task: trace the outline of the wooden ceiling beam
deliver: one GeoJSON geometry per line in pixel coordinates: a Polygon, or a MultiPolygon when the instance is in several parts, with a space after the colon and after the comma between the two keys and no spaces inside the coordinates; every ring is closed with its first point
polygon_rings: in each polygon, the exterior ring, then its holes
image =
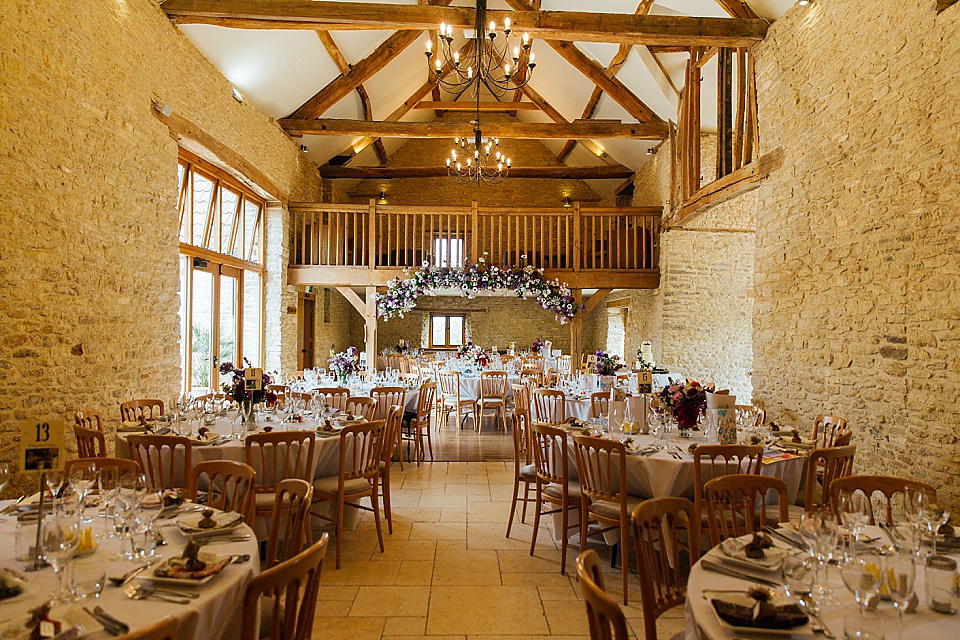
{"type": "MultiPolygon", "coordinates": [[[[629,139],[662,139],[668,134],[667,123],[622,123],[618,121],[594,120],[579,120],[571,123],[489,122],[483,125],[484,135],[508,139],[624,138],[629,139]]],[[[280,119],[279,123],[290,135],[353,135],[374,137],[427,138],[450,138],[473,135],[473,125],[468,122],[402,122],[337,119],[280,119]]]]}
{"type": "Polygon", "coordinates": [[[717,4],[721,6],[732,18],[747,19],[759,19],[760,17],[744,0],[716,0],[717,4]]]}
{"type": "MultiPolygon", "coordinates": [[[[551,119],[557,123],[564,124],[569,123],[558,110],[557,110],[529,85],[525,85],[520,90],[551,119]]],[[[598,144],[592,140],[588,139],[579,139],[578,142],[594,155],[606,162],[612,163],[606,151],[598,144]]]]}
{"type": "MultiPolygon", "coordinates": [[[[179,24],[211,24],[236,28],[261,29],[392,30],[415,31],[428,30],[443,22],[457,29],[473,29],[475,21],[475,8],[464,7],[300,0],[167,0],[160,6],[172,21],[179,24]]],[[[769,27],[763,19],[713,18],[562,11],[511,11],[489,10],[486,17],[499,23],[509,16],[516,32],[528,32],[532,38],[659,45],[749,47],[762,40],[769,27]]]]}
{"type": "MultiPolygon", "coordinates": [[[[616,179],[620,180],[632,177],[634,173],[631,168],[621,165],[601,165],[572,167],[564,166],[549,166],[511,167],[508,174],[512,178],[562,179],[616,179]]],[[[389,179],[447,177],[448,173],[446,167],[442,165],[415,167],[381,167],[371,166],[353,167],[330,165],[324,165],[318,168],[323,178],[368,179],[389,179]]]]}
{"type": "Polygon", "coordinates": [[[413,107],[416,109],[436,109],[448,111],[476,111],[478,107],[480,111],[493,112],[501,112],[521,110],[539,110],[535,104],[528,102],[519,103],[507,102],[484,102],[476,103],[449,101],[422,101],[413,107]]]}

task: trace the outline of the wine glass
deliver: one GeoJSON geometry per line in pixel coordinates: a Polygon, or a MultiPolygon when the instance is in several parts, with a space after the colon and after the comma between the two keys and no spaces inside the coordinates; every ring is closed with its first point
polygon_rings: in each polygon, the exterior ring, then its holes
{"type": "Polygon", "coordinates": [[[149,488],[145,486],[141,492],[140,511],[138,521],[144,537],[144,543],[142,549],[142,555],[153,558],[157,556],[156,545],[157,534],[155,524],[163,508],[163,491],[159,488],[149,488]]]}
{"type": "Polygon", "coordinates": [[[886,565],[884,575],[884,581],[898,615],[898,637],[903,640],[903,611],[908,607],[913,593],[916,574],[916,555],[911,552],[904,552],[898,551],[886,557],[886,565]]]}
{"type": "Polygon", "coordinates": [[[284,424],[289,416],[291,411],[291,402],[285,399],[278,399],[275,406],[275,413],[280,422],[277,429],[283,431],[284,424]]]}
{"type": "Polygon", "coordinates": [[[920,544],[920,528],[924,520],[924,510],[929,501],[928,495],[921,489],[912,489],[908,488],[905,493],[904,506],[904,510],[907,520],[911,526],[914,540],[913,541],[914,551],[918,551],[920,544]]]}
{"type": "Polygon", "coordinates": [[[231,426],[231,437],[235,438],[239,438],[237,427],[237,421],[240,415],[240,408],[238,404],[234,402],[229,402],[225,408],[225,412],[231,426]]]}
{"type": "Polygon", "coordinates": [[[69,475],[69,481],[71,486],[77,493],[79,497],[78,516],[80,522],[93,522],[93,520],[85,518],[84,515],[86,498],[91,488],[97,477],[97,472],[95,466],[91,463],[81,463],[73,466],[69,475]]]}
{"type": "MultiPolygon", "coordinates": [[[[5,462],[0,462],[0,493],[9,482],[11,477],[11,471],[9,463],[5,462]]],[[[0,518],[0,523],[6,522],[6,518],[0,518]]]]}
{"type": "Polygon", "coordinates": [[[841,518],[844,524],[853,536],[852,547],[852,553],[856,553],[859,536],[869,521],[871,509],[866,495],[858,491],[852,492],[844,491],[839,495],[838,506],[841,518]]]}
{"type": "Polygon", "coordinates": [[[813,556],[803,551],[785,556],[781,567],[785,592],[787,596],[805,597],[810,595],[816,571],[813,556]]]}
{"type": "Polygon", "coordinates": [[[116,498],[119,487],[118,468],[116,467],[105,466],[100,469],[97,475],[98,488],[104,507],[105,530],[104,537],[109,538],[116,538],[116,498]],[[106,522],[107,518],[111,520],[110,525],[106,522]]]}
{"type": "Polygon", "coordinates": [[[871,637],[865,632],[864,615],[865,605],[878,594],[882,580],[879,558],[877,558],[872,562],[868,562],[868,558],[865,554],[860,556],[848,554],[844,556],[843,560],[840,565],[841,576],[845,586],[853,594],[858,605],[860,622],[859,629],[853,638],[864,638],[871,637]]]}
{"type": "Polygon", "coordinates": [[[145,476],[128,472],[122,475],[119,480],[116,501],[120,517],[121,539],[120,551],[113,559],[118,560],[131,560],[136,558],[133,548],[132,532],[135,527],[142,496],[145,491],[145,476]],[[131,547],[130,551],[126,551],[126,543],[129,539],[131,547]]]}
{"type": "Polygon", "coordinates": [[[53,567],[54,571],[58,578],[59,589],[51,595],[53,602],[65,602],[71,600],[71,592],[66,586],[64,576],[67,564],[77,551],[80,541],[80,532],[76,521],[71,518],[52,517],[44,521],[41,530],[40,543],[44,560],[53,567]]]}
{"type": "Polygon", "coordinates": [[[937,556],[937,535],[940,527],[947,523],[950,517],[950,511],[943,504],[932,501],[928,501],[924,507],[923,512],[923,521],[931,535],[932,543],[932,555],[937,556]]]}
{"type": "Polygon", "coordinates": [[[829,603],[832,599],[832,593],[827,580],[827,564],[836,548],[838,539],[838,527],[833,515],[828,509],[816,509],[803,513],[800,520],[800,534],[809,540],[813,555],[817,562],[817,575],[815,593],[819,603],[829,603]]]}

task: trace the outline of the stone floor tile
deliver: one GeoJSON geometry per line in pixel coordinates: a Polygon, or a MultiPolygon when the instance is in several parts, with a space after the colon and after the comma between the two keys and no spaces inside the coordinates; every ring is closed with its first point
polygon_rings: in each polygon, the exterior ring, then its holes
{"type": "Polygon", "coordinates": [[[343,561],[340,570],[334,568],[335,565],[331,557],[330,562],[324,562],[321,583],[327,585],[394,585],[401,566],[400,561],[380,561],[364,560],[343,561]]]}
{"type": "Polygon", "coordinates": [[[437,586],[432,589],[427,626],[427,634],[502,634],[539,635],[548,634],[549,630],[538,595],[528,588],[520,587],[485,586],[437,586]]]}
{"type": "Polygon", "coordinates": [[[435,560],[432,585],[500,585],[501,581],[498,557],[495,551],[480,551],[438,550],[435,560]]]}
{"type": "Polygon", "coordinates": [[[428,604],[430,600],[430,588],[426,586],[361,586],[350,612],[350,617],[371,617],[375,616],[390,617],[415,616],[426,616],[428,604]]]}
{"type": "MultiPolygon", "coordinates": [[[[428,492],[424,491],[422,495],[418,506],[422,508],[446,508],[457,507],[462,508],[466,507],[468,496],[462,493],[452,494],[447,494],[435,492],[428,492]]],[[[490,497],[488,492],[485,496],[490,497]]],[[[479,499],[484,496],[478,496],[479,499]]]]}
{"type": "Polygon", "coordinates": [[[414,540],[465,540],[466,536],[466,523],[414,523],[409,539],[414,540]]]}
{"type": "Polygon", "coordinates": [[[383,632],[384,636],[411,636],[422,637],[425,633],[426,621],[426,617],[387,617],[383,632]]]}
{"type": "Polygon", "coordinates": [[[447,523],[467,523],[467,512],[466,508],[453,507],[451,508],[443,508],[440,520],[440,522],[447,523]]]}
{"type": "Polygon", "coordinates": [[[467,507],[468,522],[473,523],[503,523],[504,529],[510,512],[510,501],[491,501],[489,502],[477,502],[469,503],[467,507]]]}
{"type": "Polygon", "coordinates": [[[542,603],[552,634],[589,635],[589,630],[585,607],[577,603],[572,605],[570,601],[556,600],[547,600],[542,603]]]}
{"type": "Polygon", "coordinates": [[[375,553],[371,556],[371,560],[399,560],[404,561],[408,560],[429,561],[433,561],[436,548],[436,541],[430,540],[412,540],[406,539],[400,540],[388,539],[385,540],[385,549],[383,554],[375,553]]]}
{"type": "Polygon", "coordinates": [[[356,640],[362,638],[373,639],[381,636],[385,623],[385,617],[329,617],[315,616],[312,636],[326,640],[356,640]]]}
{"type": "Polygon", "coordinates": [[[359,585],[328,585],[326,579],[329,571],[334,569],[329,569],[327,564],[322,568],[321,583],[318,590],[318,601],[327,600],[344,600],[352,602],[355,597],[359,589],[359,585]]]}
{"type": "Polygon", "coordinates": [[[432,581],[434,570],[434,562],[429,560],[402,560],[401,567],[396,582],[397,585],[430,585],[432,581]]]}

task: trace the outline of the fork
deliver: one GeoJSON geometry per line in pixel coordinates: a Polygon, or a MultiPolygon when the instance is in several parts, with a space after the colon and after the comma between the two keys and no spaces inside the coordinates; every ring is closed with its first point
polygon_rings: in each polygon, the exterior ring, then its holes
{"type": "Polygon", "coordinates": [[[152,598],[158,599],[163,601],[181,604],[188,604],[191,600],[186,598],[171,596],[145,588],[138,584],[131,583],[123,587],[123,590],[129,599],[142,600],[152,598]]]}

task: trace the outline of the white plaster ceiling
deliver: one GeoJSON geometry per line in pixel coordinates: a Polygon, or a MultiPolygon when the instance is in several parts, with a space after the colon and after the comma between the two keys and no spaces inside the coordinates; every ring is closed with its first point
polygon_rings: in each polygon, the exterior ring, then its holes
{"type": "MultiPolygon", "coordinates": [[[[341,73],[313,30],[244,30],[205,25],[180,25],[183,32],[243,96],[244,100],[272,118],[284,118],[341,73]]],[[[534,41],[537,67],[530,85],[568,120],[579,119],[595,85],[542,41],[534,41]]],[[[383,119],[407,99],[427,78],[427,67],[423,54],[426,35],[422,36],[364,84],[376,119],[383,119]]],[[[646,47],[634,47],[616,77],[663,119],[677,122],[678,98],[646,47]]],[[[384,30],[332,32],[332,36],[348,63],[357,63],[373,51],[393,32],[384,30]]],[[[647,159],[647,150],[658,141],[607,139],[594,141],[606,151],[610,159],[637,170],[647,159]]],[[[728,16],[714,0],[656,0],[650,13],[661,15],[686,15],[723,18],[728,16]]],[[[360,138],[345,136],[304,136],[309,158],[319,165],[348,148],[360,138]]],[[[716,60],[711,60],[702,71],[702,121],[704,131],[714,131],[716,115],[716,60]]],[[[322,115],[331,118],[363,119],[363,112],[357,92],[350,93],[322,115]]],[[[661,53],[656,56],[675,86],[682,90],[687,54],[661,53]]],[[[794,5],[796,0],[748,0],[748,4],[763,18],[776,20],[794,5]]],[[[618,44],[578,42],[577,47],[604,67],[618,51],[618,44]]],[[[635,122],[621,106],[604,93],[593,117],[635,122]]],[[[589,3],[590,12],[634,13],[640,0],[607,0],[589,3]]],[[[542,10],[584,11],[584,0],[542,0],[542,10]]],[[[599,163],[595,156],[578,144],[566,161],[570,166],[589,166],[599,163]]],[[[378,164],[371,146],[350,161],[355,166],[378,164]]],[[[403,121],[425,121],[435,117],[431,110],[411,110],[403,117],[403,121]]],[[[527,122],[549,122],[549,118],[539,111],[520,111],[517,117],[527,122]]],[[[602,196],[610,193],[621,180],[589,181],[602,196]]],[[[403,139],[383,139],[389,155],[403,144],[403,139]]],[[[488,0],[489,8],[509,9],[506,0],[488,0]]],[[[563,146],[563,140],[543,141],[555,153],[563,146]]],[[[377,0],[397,4],[417,4],[417,0],[377,0]]],[[[454,6],[473,6],[473,0],[454,0],[454,6]]],[[[462,42],[462,34],[458,34],[454,47],[462,42]]]]}

